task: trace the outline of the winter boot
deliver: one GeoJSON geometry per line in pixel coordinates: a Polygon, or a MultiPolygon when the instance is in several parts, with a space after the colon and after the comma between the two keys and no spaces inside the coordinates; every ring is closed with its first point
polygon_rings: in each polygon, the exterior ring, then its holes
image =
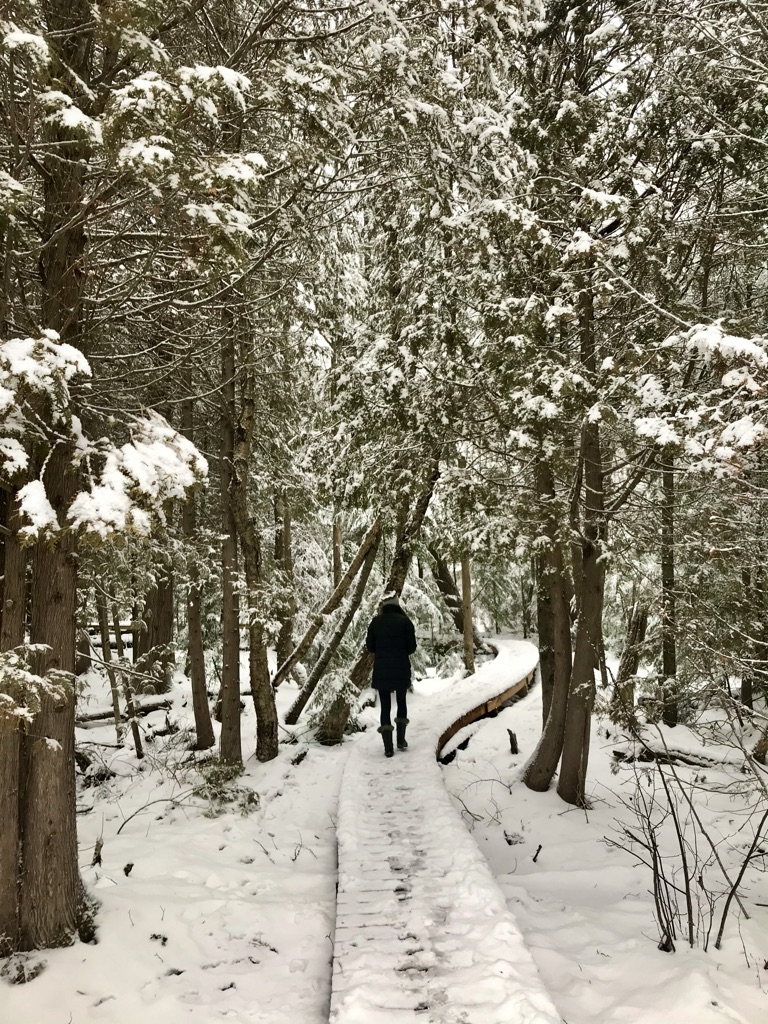
{"type": "Polygon", "coordinates": [[[405,738],[406,728],[409,722],[409,719],[396,717],[395,722],[397,727],[396,738],[398,750],[405,750],[408,748],[408,744],[405,738]]]}
{"type": "Polygon", "coordinates": [[[394,753],[393,742],[393,725],[384,725],[379,727],[378,731],[382,736],[386,758],[392,757],[394,753]]]}

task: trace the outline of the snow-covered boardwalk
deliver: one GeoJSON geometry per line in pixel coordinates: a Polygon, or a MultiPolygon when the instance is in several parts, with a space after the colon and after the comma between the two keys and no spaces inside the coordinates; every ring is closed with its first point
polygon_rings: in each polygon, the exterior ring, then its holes
{"type": "Polygon", "coordinates": [[[379,734],[366,735],[357,742],[344,770],[339,803],[338,832],[339,876],[331,1006],[331,1024],[428,1024],[555,1024],[560,1021],[496,881],[444,788],[436,756],[452,734],[526,686],[537,663],[537,651],[529,643],[501,640],[498,657],[469,678],[430,698],[416,698],[409,709],[408,750],[385,760],[379,734]]]}

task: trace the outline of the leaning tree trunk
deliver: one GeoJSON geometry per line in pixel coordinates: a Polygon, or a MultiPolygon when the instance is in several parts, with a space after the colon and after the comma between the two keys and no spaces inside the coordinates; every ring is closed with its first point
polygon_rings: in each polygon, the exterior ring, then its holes
{"type": "MultiPolygon", "coordinates": [[[[384,592],[393,591],[399,595],[402,591],[411,563],[414,545],[419,536],[440,471],[440,452],[434,458],[430,474],[397,539],[384,592]]],[[[345,697],[340,694],[331,706],[316,735],[318,742],[325,745],[334,745],[341,742],[348,721],[351,708],[345,697]]],[[[362,690],[371,673],[373,665],[373,656],[365,647],[360,653],[350,673],[350,682],[358,692],[362,690]]]]}
{"type": "MultiPolygon", "coordinates": [[[[19,820],[22,738],[20,723],[0,716],[0,923],[0,957],[10,955],[17,947],[19,921],[18,888],[20,824],[19,820]]],[[[22,645],[24,641],[24,614],[26,590],[26,555],[18,540],[18,518],[15,513],[15,491],[8,495],[8,508],[12,511],[7,520],[8,532],[4,538],[2,622],[0,626],[0,650],[7,651],[22,645]]]]}
{"type": "Polygon", "coordinates": [[[661,546],[662,608],[662,666],[663,722],[670,727],[678,724],[679,704],[677,692],[676,639],[674,504],[675,496],[674,462],[672,455],[668,454],[662,471],[661,546]]]}
{"type": "Polygon", "coordinates": [[[350,602],[327,645],[314,666],[300,694],[285,716],[286,724],[292,725],[296,723],[339,647],[362,601],[370,574],[376,557],[380,535],[368,552],[350,602]]]}
{"type": "Polygon", "coordinates": [[[221,376],[220,487],[222,538],[221,545],[222,591],[222,666],[220,696],[221,733],[220,738],[220,757],[225,764],[242,765],[240,709],[240,613],[238,589],[238,541],[232,489],[234,477],[233,466],[235,439],[235,352],[232,325],[227,319],[221,345],[221,376]]]}
{"type": "Polygon", "coordinates": [[[523,772],[523,780],[528,788],[541,793],[549,788],[561,757],[571,677],[571,653],[570,610],[563,548],[558,536],[557,517],[554,508],[556,496],[554,476],[551,465],[541,456],[536,465],[536,480],[538,499],[544,510],[544,532],[547,538],[547,546],[540,560],[541,581],[539,586],[544,588],[547,599],[543,607],[550,620],[546,628],[551,633],[552,655],[552,685],[548,700],[548,711],[541,738],[523,772]]]}
{"type": "Polygon", "coordinates": [[[365,560],[368,553],[372,546],[378,547],[382,528],[381,521],[377,516],[365,536],[355,556],[329,598],[313,618],[307,630],[290,655],[278,668],[272,685],[275,689],[283,682],[293,668],[309,649],[324,624],[326,617],[338,608],[365,560]]]}

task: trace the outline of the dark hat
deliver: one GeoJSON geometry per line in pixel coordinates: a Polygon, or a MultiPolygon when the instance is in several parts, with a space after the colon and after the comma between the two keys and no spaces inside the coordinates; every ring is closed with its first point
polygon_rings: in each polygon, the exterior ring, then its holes
{"type": "Polygon", "coordinates": [[[380,601],[380,606],[394,606],[399,607],[400,603],[398,595],[395,591],[387,591],[382,597],[380,601]]]}

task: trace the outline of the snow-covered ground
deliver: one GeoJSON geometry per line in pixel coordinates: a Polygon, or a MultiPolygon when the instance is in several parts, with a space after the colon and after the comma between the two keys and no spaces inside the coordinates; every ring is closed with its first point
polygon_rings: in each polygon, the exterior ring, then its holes
{"type": "MultiPolygon", "coordinates": [[[[191,793],[202,778],[167,747],[183,746],[181,735],[156,740],[142,768],[127,751],[99,748],[119,778],[80,792],[80,853],[83,878],[100,900],[98,944],[42,953],[47,969],[27,986],[0,985],[1,1024],[211,1024],[219,1020],[243,1024],[319,1024],[328,1020],[335,907],[336,865],[335,822],[339,782],[346,759],[358,736],[331,750],[302,742],[282,745],[279,758],[265,766],[255,761],[252,703],[244,697],[243,735],[247,769],[229,803],[191,793]],[[103,838],[102,866],[90,866],[98,838],[103,838]],[[250,791],[258,794],[259,806],[242,815],[250,791]]],[[[637,824],[625,804],[634,788],[632,767],[611,773],[611,751],[620,745],[596,723],[589,783],[593,806],[588,813],[566,807],[553,792],[535,796],[515,780],[539,733],[540,699],[537,687],[529,697],[476,727],[466,748],[442,771],[458,808],[488,861],[563,1020],[570,1024],[762,1024],[768,1020],[768,908],[768,882],[761,857],[747,870],[742,887],[749,922],[732,905],[721,952],[712,948],[724,900],[718,900],[709,952],[689,948],[680,935],[675,954],[658,951],[649,871],[604,841],[616,837],[616,818],[637,824]],[[507,728],[516,731],[522,754],[510,755],[507,728]]],[[[696,802],[732,878],[752,839],[744,809],[755,798],[732,789],[743,778],[736,763],[729,770],[677,768],[682,779],[707,781],[696,802]],[[731,788],[712,794],[712,782],[731,788]]],[[[456,681],[434,678],[417,682],[413,705],[446,704],[440,693],[456,681]]],[[[177,683],[172,716],[182,724],[192,716],[187,684],[177,683]]],[[[717,864],[703,847],[705,887],[720,893],[717,864]]],[[[79,741],[115,742],[111,725],[80,731],[79,741]]],[[[691,732],[674,729],[675,745],[695,752],[697,741],[691,732]]],[[[277,691],[283,709],[296,697],[293,683],[277,691]]],[[[164,711],[143,720],[144,728],[163,727],[164,711]]],[[[375,726],[375,710],[366,709],[362,721],[375,726]]]]}
{"type": "MultiPolygon", "coordinates": [[[[162,738],[149,745],[143,768],[128,752],[102,748],[105,761],[120,777],[80,793],[79,836],[83,880],[101,902],[98,918],[98,943],[43,953],[47,969],[30,984],[13,986],[0,983],[0,1023],[9,1024],[207,1024],[221,1019],[243,1024],[320,1024],[328,1019],[335,905],[336,843],[334,816],[340,775],[347,749],[312,746],[299,766],[291,763],[305,747],[285,743],[276,761],[260,765],[255,758],[253,702],[246,698],[243,720],[245,774],[235,781],[241,798],[225,803],[189,793],[203,781],[197,772],[179,765],[162,738]],[[102,866],[91,867],[95,843],[103,838],[102,866]],[[243,815],[250,791],[258,794],[259,807],[243,815]]],[[[175,688],[173,717],[184,721],[191,713],[191,699],[184,682],[175,688]]],[[[78,731],[78,741],[114,742],[114,726],[78,731]]],[[[162,727],[166,713],[159,711],[141,721],[145,728],[162,727]]],[[[296,697],[296,687],[288,683],[278,691],[283,706],[296,697]]]]}
{"type": "MultiPolygon", "coordinates": [[[[768,881],[762,857],[747,870],[741,889],[750,920],[744,920],[732,903],[720,952],[713,948],[725,899],[718,899],[708,952],[689,946],[679,934],[674,954],[659,951],[654,915],[651,871],[605,841],[618,838],[617,820],[637,830],[637,818],[628,804],[635,791],[635,771],[630,765],[613,772],[611,751],[621,746],[601,721],[594,724],[588,786],[592,807],[588,812],[566,806],[553,791],[535,795],[519,782],[519,772],[540,735],[541,697],[538,685],[527,698],[477,727],[468,744],[444,770],[445,782],[502,888],[547,986],[564,1020],[571,1024],[760,1024],[768,1021],[768,881]],[[507,728],[516,731],[521,754],[511,755],[507,728]]],[[[746,810],[757,803],[760,816],[765,806],[744,788],[745,776],[735,767],[725,770],[676,767],[677,776],[687,785],[693,782],[697,810],[733,881],[752,840],[746,810]]],[[[706,889],[720,893],[725,888],[716,862],[704,838],[698,836],[699,858],[707,863],[702,879],[706,889]]],[[[669,745],[701,753],[701,744],[689,729],[666,730],[669,745]]],[[[703,890],[694,879],[692,897],[695,917],[702,910],[704,929],[710,917],[703,890]]],[[[638,764],[642,788],[648,795],[653,768],[638,764]]],[[[734,751],[707,746],[705,754],[735,756],[734,751]]],[[[692,822],[687,822],[686,833],[693,839],[692,822]]]]}

